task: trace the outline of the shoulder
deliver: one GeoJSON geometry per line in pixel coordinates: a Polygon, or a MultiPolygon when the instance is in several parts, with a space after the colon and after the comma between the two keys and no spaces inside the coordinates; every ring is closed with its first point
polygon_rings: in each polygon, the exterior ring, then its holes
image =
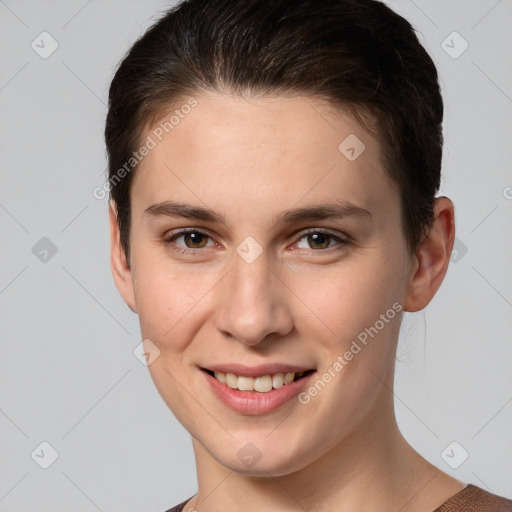
{"type": "MultiPolygon", "coordinates": [[[[433,512],[512,512],[512,500],[490,493],[476,486],[469,484],[461,491],[452,497],[442,505],[433,512]]],[[[184,508],[190,498],[164,512],[194,512],[195,509],[185,511],[184,508]]]]}
{"type": "Polygon", "coordinates": [[[191,497],[179,504],[171,508],[164,512],[198,512],[193,508],[185,510],[184,509],[184,508],[187,503],[193,497],[191,497]]]}
{"type": "Polygon", "coordinates": [[[461,491],[452,497],[442,505],[433,512],[512,512],[512,500],[507,499],[488,492],[474,485],[469,484],[461,491]]]}

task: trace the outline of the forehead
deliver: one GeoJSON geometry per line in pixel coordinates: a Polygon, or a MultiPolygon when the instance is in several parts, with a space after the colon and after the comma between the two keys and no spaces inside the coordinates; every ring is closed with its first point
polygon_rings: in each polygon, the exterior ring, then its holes
{"type": "Polygon", "coordinates": [[[304,205],[337,199],[354,202],[372,211],[396,209],[398,201],[396,190],[383,167],[379,142],[369,134],[348,111],[311,96],[275,96],[243,98],[214,93],[195,95],[196,107],[180,109],[187,101],[177,102],[146,130],[143,140],[152,140],[154,145],[137,169],[131,191],[132,207],[178,198],[196,203],[200,202],[242,215],[259,208],[261,216],[265,211],[271,215],[294,204],[304,205]]]}

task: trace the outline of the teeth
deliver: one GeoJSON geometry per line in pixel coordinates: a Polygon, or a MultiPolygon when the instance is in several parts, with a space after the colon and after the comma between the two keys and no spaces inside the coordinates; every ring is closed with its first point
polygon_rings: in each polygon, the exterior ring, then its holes
{"type": "Polygon", "coordinates": [[[245,377],[239,376],[237,382],[237,386],[239,390],[246,391],[250,391],[254,390],[254,379],[250,377],[245,377]]]}
{"type": "Polygon", "coordinates": [[[282,387],[284,384],[284,375],[283,373],[279,373],[274,375],[273,374],[272,381],[273,388],[277,388],[275,389],[282,387]]]}
{"type": "Polygon", "coordinates": [[[254,379],[253,380],[253,389],[254,391],[263,392],[268,392],[272,390],[273,389],[273,385],[272,378],[269,374],[264,376],[258,377],[254,379]]]}
{"type": "Polygon", "coordinates": [[[294,372],[288,372],[290,373],[286,373],[284,377],[284,384],[289,384],[294,381],[295,376],[294,372]]]}
{"type": "MultiPolygon", "coordinates": [[[[228,374],[225,374],[225,382],[230,388],[234,389],[238,389],[237,387],[238,377],[235,375],[230,373],[226,373],[228,374]]],[[[218,372],[223,375],[222,372],[218,372]]]]}
{"type": "Polygon", "coordinates": [[[226,374],[221,372],[214,372],[215,378],[221,382],[224,383],[226,383],[226,374]]]}
{"type": "Polygon", "coordinates": [[[253,377],[239,376],[231,373],[217,372],[213,372],[216,379],[233,389],[237,389],[243,391],[255,391],[263,393],[282,387],[284,385],[291,384],[295,379],[303,376],[305,372],[302,371],[295,374],[295,372],[282,373],[278,373],[271,375],[266,375],[254,378],[253,377]]]}

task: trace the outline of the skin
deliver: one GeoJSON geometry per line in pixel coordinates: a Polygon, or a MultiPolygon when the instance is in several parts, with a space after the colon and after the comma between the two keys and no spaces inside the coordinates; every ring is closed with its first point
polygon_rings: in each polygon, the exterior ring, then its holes
{"type": "Polygon", "coordinates": [[[259,415],[239,414],[226,407],[206,388],[200,368],[212,363],[235,362],[251,366],[271,362],[291,363],[315,369],[320,377],[367,327],[371,326],[396,303],[411,312],[423,309],[435,295],[446,273],[454,239],[454,208],[449,198],[436,198],[434,221],[415,252],[409,254],[401,227],[399,191],[382,166],[380,146],[345,110],[335,109],[316,97],[282,96],[243,99],[225,94],[203,93],[194,96],[199,103],[143,160],[135,175],[131,190],[130,266],[121,247],[114,203],[110,208],[112,269],[116,285],[127,305],[139,315],[143,339],[150,339],[161,353],[148,367],[161,397],[192,436],[198,474],[199,493],[184,508],[205,511],[266,510],[365,511],[386,510],[431,511],[465,486],[425,461],[402,437],[395,420],[392,389],[395,357],[401,314],[388,321],[373,339],[306,405],[293,400],[271,413],[259,415]],[[277,216],[285,210],[329,203],[346,200],[370,211],[371,219],[349,216],[339,219],[309,220],[285,224],[274,223],[277,216]],[[213,222],[174,216],[151,216],[144,213],[150,205],[172,200],[212,209],[225,219],[213,222]],[[337,148],[349,134],[354,134],[366,145],[363,153],[351,162],[337,148]],[[258,243],[263,252],[249,264],[235,250],[249,235],[258,243]],[[255,465],[246,467],[236,453],[250,441],[262,456],[255,465]],[[316,242],[303,233],[306,229],[320,230],[349,240],[346,245],[328,237],[316,242]],[[167,239],[178,231],[191,226],[207,233],[206,237],[167,239]],[[188,248],[190,254],[179,254],[171,248],[188,248]]]}

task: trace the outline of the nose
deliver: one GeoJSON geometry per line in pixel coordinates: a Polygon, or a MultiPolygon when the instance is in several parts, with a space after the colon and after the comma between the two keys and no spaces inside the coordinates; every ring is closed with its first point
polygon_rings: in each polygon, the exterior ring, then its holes
{"type": "Polygon", "coordinates": [[[253,346],[271,338],[275,335],[287,335],[293,328],[293,320],[286,297],[290,293],[282,279],[268,266],[268,262],[264,252],[255,260],[249,263],[235,253],[233,266],[222,281],[219,304],[216,313],[216,328],[226,336],[234,338],[247,345],[253,346]]]}

